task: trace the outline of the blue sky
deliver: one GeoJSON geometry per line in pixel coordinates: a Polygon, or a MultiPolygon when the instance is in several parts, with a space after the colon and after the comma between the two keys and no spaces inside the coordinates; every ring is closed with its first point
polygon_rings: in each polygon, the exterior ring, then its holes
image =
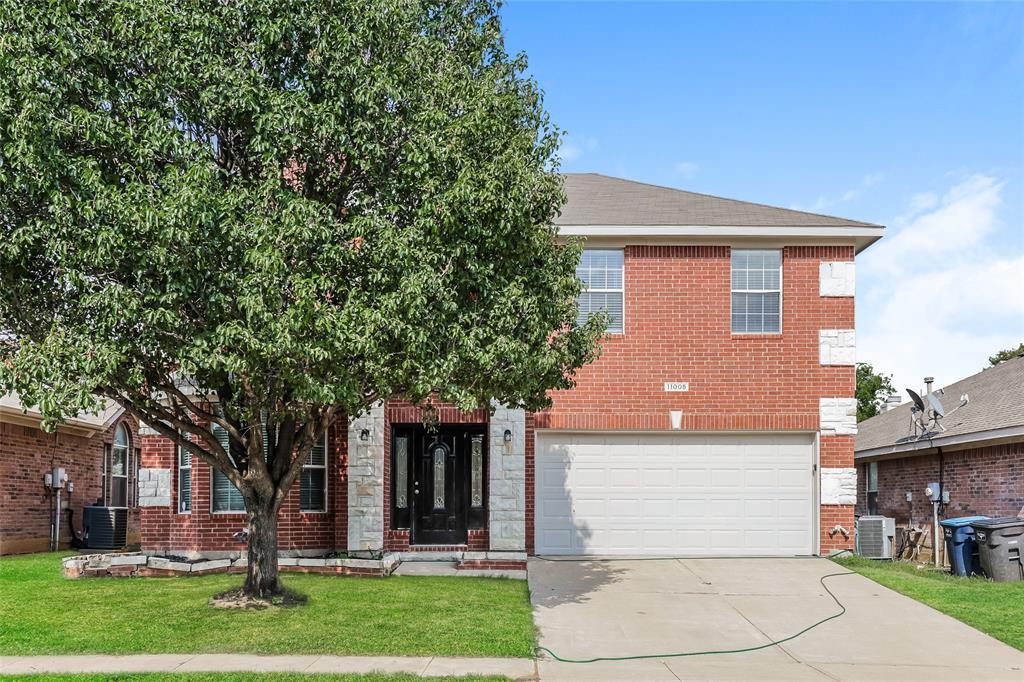
{"type": "Polygon", "coordinates": [[[547,110],[567,135],[562,147],[562,170],[598,172],[680,188],[885,224],[889,234],[858,259],[858,357],[893,375],[898,389],[920,387],[924,374],[933,374],[940,386],[980,370],[995,350],[1024,341],[1024,3],[743,3],[535,2],[512,0],[502,11],[509,50],[528,53],[531,73],[545,90],[547,110]]]}

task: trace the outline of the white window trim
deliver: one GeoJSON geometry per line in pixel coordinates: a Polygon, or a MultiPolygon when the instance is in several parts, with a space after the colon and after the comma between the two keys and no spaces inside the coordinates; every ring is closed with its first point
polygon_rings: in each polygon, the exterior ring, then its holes
{"type": "Polygon", "coordinates": [[[329,486],[328,465],[329,457],[327,432],[323,433],[324,465],[309,465],[309,456],[301,469],[305,470],[306,468],[317,469],[322,469],[324,472],[323,492],[324,506],[323,510],[306,510],[302,509],[301,493],[301,472],[299,479],[299,510],[300,514],[324,514],[328,513],[329,508],[329,486]]]}
{"type": "Polygon", "coordinates": [[[177,514],[183,514],[187,515],[192,513],[192,505],[194,477],[194,470],[192,464],[194,454],[189,451],[189,463],[186,467],[182,465],[182,455],[183,447],[179,444],[178,449],[176,489],[177,491],[176,499],[177,507],[177,514]],[[190,483],[189,490],[189,510],[183,511],[181,505],[182,501],[181,474],[182,470],[188,470],[190,483]]]}
{"type": "Polygon", "coordinates": [[[125,492],[123,505],[115,508],[129,508],[131,504],[130,491],[130,475],[132,463],[131,451],[132,451],[130,434],[127,429],[123,424],[119,424],[115,429],[114,434],[114,440],[110,446],[110,502],[113,502],[113,498],[115,479],[124,479],[124,488],[125,492]],[[124,451],[124,474],[118,475],[114,473],[114,465],[115,453],[123,448],[124,451]],[[126,445],[119,445],[116,440],[118,431],[124,430],[126,445]]]}
{"type": "Polygon", "coordinates": [[[783,294],[784,284],[784,249],[737,248],[730,247],[730,297],[729,324],[731,336],[781,336],[783,332],[784,308],[784,298],[783,294]],[[742,332],[734,331],[732,327],[732,293],[779,293],[779,330],[772,332],[768,331],[742,332]],[[734,251],[773,251],[779,253],[779,289],[732,289],[732,255],[734,251]]]}
{"type": "Polygon", "coordinates": [[[595,247],[593,248],[584,248],[584,252],[589,251],[614,251],[621,252],[623,256],[622,263],[622,284],[621,288],[596,288],[584,287],[580,293],[619,293],[622,297],[622,329],[618,331],[613,331],[607,328],[604,333],[607,335],[613,335],[620,336],[625,335],[626,323],[627,318],[625,293],[626,285],[625,248],[611,248],[595,247]]]}

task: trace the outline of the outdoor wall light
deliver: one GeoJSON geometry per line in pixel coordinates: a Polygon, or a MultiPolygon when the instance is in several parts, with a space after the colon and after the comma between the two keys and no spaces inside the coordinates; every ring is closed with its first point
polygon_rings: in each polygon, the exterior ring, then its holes
{"type": "Polygon", "coordinates": [[[361,441],[368,441],[370,437],[370,433],[369,429],[362,429],[359,436],[361,441]]]}
{"type": "Polygon", "coordinates": [[[511,443],[512,439],[512,434],[511,430],[507,429],[504,431],[503,438],[505,443],[511,443]]]}

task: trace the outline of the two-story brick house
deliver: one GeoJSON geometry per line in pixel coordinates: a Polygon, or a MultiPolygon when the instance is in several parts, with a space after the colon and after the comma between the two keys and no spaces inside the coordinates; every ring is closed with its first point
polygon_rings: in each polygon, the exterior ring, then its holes
{"type": "MultiPolygon", "coordinates": [[[[851,546],[856,485],[854,462],[854,257],[882,235],[882,226],[664,188],[593,174],[566,175],[567,204],[557,222],[562,236],[586,239],[578,273],[587,288],[580,298],[580,316],[606,310],[612,319],[600,359],[580,372],[576,389],[553,394],[553,408],[536,414],[500,407],[466,413],[440,405],[438,429],[425,429],[420,408],[393,400],[336,425],[318,448],[281,513],[279,538],[282,554],[313,555],[334,551],[374,556],[390,552],[462,552],[469,561],[521,561],[527,554],[788,555],[822,553],[851,546]]],[[[201,463],[178,454],[170,442],[151,433],[143,437],[143,474],[171,482],[153,498],[142,499],[143,547],[151,551],[185,556],[240,552],[233,535],[245,525],[244,506],[228,482],[201,463]]]]}

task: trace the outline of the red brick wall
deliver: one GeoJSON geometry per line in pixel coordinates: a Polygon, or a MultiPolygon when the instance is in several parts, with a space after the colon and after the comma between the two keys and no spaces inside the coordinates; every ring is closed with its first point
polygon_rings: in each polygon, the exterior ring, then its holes
{"type": "MultiPolygon", "coordinates": [[[[854,329],[854,299],[850,297],[820,297],[819,266],[822,261],[848,261],[854,258],[853,246],[790,246],[783,249],[783,333],[772,335],[739,335],[731,333],[730,248],[726,246],[626,246],[625,251],[625,334],[606,336],[601,358],[579,371],[575,390],[553,393],[554,407],[535,416],[536,428],[581,429],[670,429],[670,409],[683,411],[683,430],[818,430],[820,397],[853,397],[856,375],[852,366],[821,366],[819,359],[819,329],[854,329]],[[688,381],[689,392],[664,392],[665,381],[688,381]]],[[[822,551],[850,547],[853,543],[839,535],[828,538],[827,531],[838,524],[852,531],[853,506],[822,506],[822,551]]],[[[853,467],[853,437],[821,437],[821,466],[853,467]]],[[[532,481],[528,483],[528,545],[533,545],[532,481]]]]}
{"type": "MultiPolygon", "coordinates": [[[[923,494],[928,482],[941,481],[950,494],[950,504],[940,507],[940,519],[975,515],[998,516],[1016,516],[1024,510],[1024,442],[1014,443],[942,453],[943,470],[940,476],[939,454],[915,456],[878,462],[878,513],[895,518],[898,524],[929,524],[932,517],[931,504],[923,494]],[[913,503],[906,502],[906,492],[913,492],[913,503]]],[[[857,514],[867,514],[866,488],[867,464],[861,464],[859,470],[857,514]]]]}
{"type": "MultiPolygon", "coordinates": [[[[197,552],[226,551],[243,551],[244,547],[231,537],[247,525],[245,513],[213,513],[211,509],[212,469],[197,458],[193,458],[191,513],[177,513],[178,483],[175,445],[163,436],[144,436],[142,466],[149,468],[167,468],[172,470],[172,506],[142,508],[142,528],[144,548],[148,550],[197,552]]],[[[327,513],[299,512],[299,485],[297,481],[287,496],[279,516],[279,551],[345,549],[347,536],[347,420],[341,419],[329,430],[328,447],[327,513]]]]}
{"type": "Polygon", "coordinates": [[[670,429],[669,410],[682,410],[684,430],[775,429],[818,429],[819,398],[854,396],[854,367],[819,365],[819,329],[854,329],[854,298],[827,298],[819,296],[819,265],[821,261],[853,260],[853,247],[786,247],[783,259],[783,334],[768,335],[732,334],[730,316],[730,249],[725,246],[626,246],[625,251],[625,334],[606,336],[599,360],[580,370],[576,390],[553,393],[554,407],[537,415],[537,428],[670,429]],[[689,381],[689,391],[670,393],[663,391],[664,381],[689,381]]]}
{"type": "MultiPolygon", "coordinates": [[[[81,534],[83,507],[94,503],[102,497],[102,479],[104,446],[112,443],[117,425],[124,422],[129,428],[132,466],[129,482],[129,499],[134,500],[134,461],[139,442],[136,422],[129,416],[116,421],[109,429],[90,438],[70,434],[61,429],[55,434],[46,433],[37,428],[0,422],[0,554],[46,551],[49,546],[52,500],[43,484],[43,476],[55,466],[63,467],[74,486],[69,505],[67,492],[62,492],[62,507],[74,509],[74,529],[81,534]]],[[[128,543],[139,542],[139,517],[137,509],[130,509],[128,543]]],[[[66,514],[61,519],[62,548],[69,546],[71,536],[66,514]]]]}

